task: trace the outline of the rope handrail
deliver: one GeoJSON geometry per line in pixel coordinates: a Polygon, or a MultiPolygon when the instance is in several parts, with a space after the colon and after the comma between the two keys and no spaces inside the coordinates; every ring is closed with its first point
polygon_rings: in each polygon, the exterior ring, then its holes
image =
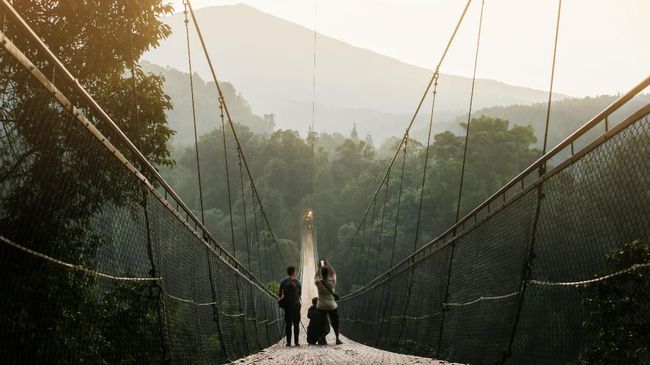
{"type": "MultiPolygon", "coordinates": [[[[621,96],[602,111],[588,121],[572,134],[534,162],[522,172],[501,188],[489,198],[474,209],[459,221],[444,232],[424,245],[416,251],[397,263],[365,285],[342,297],[344,299],[354,296],[378,285],[400,270],[403,265],[414,263],[417,257],[431,250],[427,255],[432,254],[445,247],[451,242],[466,233],[464,229],[464,223],[474,218],[478,213],[492,202],[503,196],[508,189],[521,183],[530,173],[536,172],[538,168],[589,131],[636,96],[642,93],[646,87],[650,86],[650,76],[621,96]]],[[[650,104],[648,104],[626,118],[615,128],[610,129],[606,134],[612,135],[650,112],[650,104]]],[[[557,169],[562,167],[566,163],[574,162],[590,150],[603,143],[607,138],[600,138],[584,148],[582,152],[577,152],[555,169],[549,171],[539,179],[543,179],[557,173],[557,169]]],[[[515,200],[538,183],[538,180],[532,182],[518,194],[503,202],[504,206],[515,200]]],[[[497,209],[492,210],[494,214],[497,209]]]]}
{"type": "MultiPolygon", "coordinates": [[[[6,245],[14,248],[32,256],[36,257],[54,264],[67,269],[75,270],[87,275],[115,281],[134,282],[164,282],[164,276],[154,277],[122,276],[109,274],[93,269],[88,268],[84,266],[70,263],[31,249],[15,242],[1,235],[0,236],[0,242],[6,245]]],[[[207,302],[198,302],[198,303],[191,299],[182,298],[169,293],[163,284],[161,287],[166,296],[178,301],[193,304],[199,306],[209,306],[219,304],[215,301],[207,302]]],[[[219,312],[225,315],[227,314],[219,312]]]]}
{"type": "MultiPolygon", "coordinates": [[[[590,279],[576,281],[562,282],[558,282],[532,279],[527,281],[527,284],[545,286],[561,286],[574,287],[585,286],[597,283],[619,276],[642,269],[650,267],[650,263],[643,263],[639,264],[635,264],[627,268],[615,272],[590,279]]],[[[511,298],[518,295],[522,292],[518,290],[507,294],[494,296],[482,296],[476,299],[467,302],[447,303],[443,303],[443,307],[451,307],[466,306],[478,303],[484,301],[492,301],[511,298]]]]}
{"type": "MultiPolygon", "coordinates": [[[[170,194],[173,198],[175,193],[166,189],[164,197],[138,169],[96,128],[80,109],[74,106],[71,102],[29,59],[0,29],[0,44],[15,58],[53,95],[55,100],[66,110],[74,116],[100,143],[106,149],[132,174],[145,185],[148,190],[168,209],[172,212],[176,219],[180,222],[207,246],[214,255],[225,263],[241,276],[272,297],[276,297],[257,277],[240,263],[226,250],[217,241],[185,204],[180,198],[174,200],[176,204],[176,208],[171,205],[167,199],[170,194]],[[185,212],[185,218],[180,214],[178,208],[185,212]],[[197,229],[201,230],[200,234],[197,229]]],[[[47,51],[45,55],[54,57],[67,73],[65,68],[24,21],[19,14],[15,13],[22,26],[27,27],[24,31],[30,31],[47,51]]],[[[76,80],[73,84],[75,89],[80,88],[96,105],[96,103],[84,88],[76,80]]],[[[14,13],[15,10],[3,0],[0,6],[8,6],[14,13]]],[[[132,143],[123,133],[124,142],[132,143]]],[[[104,112],[108,122],[115,124],[104,112]]],[[[164,179],[156,172],[157,176],[168,186],[164,179]]],[[[101,109],[98,103],[97,107],[101,109]]]]}
{"type": "Polygon", "coordinates": [[[562,141],[549,151],[540,157],[520,173],[471,211],[444,233],[441,236],[445,235],[467,222],[477,213],[484,208],[491,202],[497,199],[509,189],[518,184],[531,173],[536,171],[541,166],[574,142],[580,137],[585,134],[598,124],[609,116],[634,97],[639,94],[650,85],[650,76],[649,76],[625,94],[621,96],[607,107],[562,141]]]}
{"type": "Polygon", "coordinates": [[[39,258],[57,265],[66,268],[81,272],[88,275],[116,281],[141,282],[158,281],[162,280],[162,277],[135,277],[119,276],[108,274],[92,269],[87,268],[83,266],[69,263],[55,258],[40,252],[31,249],[17,243],[1,235],[0,236],[0,242],[4,244],[24,252],[28,254],[39,258]]]}
{"type": "MultiPolygon", "coordinates": [[[[58,58],[17,12],[7,0],[0,0],[0,5],[5,11],[6,16],[16,24],[23,32],[27,34],[36,47],[42,52],[44,57],[50,62],[64,80],[70,83],[75,91],[102,122],[107,124],[117,137],[141,164],[144,169],[160,184],[165,193],[165,200],[171,197],[176,205],[176,210],[181,209],[185,215],[185,220],[180,214],[176,216],[180,220],[191,221],[195,228],[200,230],[203,237],[219,250],[219,255],[226,256],[230,262],[242,275],[259,282],[260,286],[265,287],[257,278],[231,255],[207,229],[168,183],[112,119],[58,58]]],[[[136,175],[152,190],[156,190],[149,180],[139,170],[136,175]]],[[[19,51],[0,30],[0,42],[6,46],[11,45],[15,48],[14,52],[19,51]]],[[[37,68],[32,64],[26,67],[34,72],[37,68]]],[[[82,113],[75,108],[77,117],[82,113]]],[[[107,139],[98,132],[102,139],[107,139]]],[[[170,204],[168,208],[173,209],[170,204]]]]}

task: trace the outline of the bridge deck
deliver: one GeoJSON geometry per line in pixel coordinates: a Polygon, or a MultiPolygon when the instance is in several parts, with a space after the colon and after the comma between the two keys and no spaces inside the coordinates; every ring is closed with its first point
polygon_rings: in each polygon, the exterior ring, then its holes
{"type": "Polygon", "coordinates": [[[320,346],[306,345],[306,340],[298,347],[285,347],[283,341],[260,352],[234,362],[232,364],[267,364],[271,365],[298,364],[367,364],[379,365],[388,364],[448,364],[447,362],[414,356],[399,354],[377,349],[354,342],[343,337],[344,345],[336,345],[320,346]]]}
{"type": "MultiPolygon", "coordinates": [[[[447,362],[414,356],[400,354],[381,350],[354,342],[342,336],[343,345],[334,345],[334,339],[333,330],[328,337],[329,345],[323,346],[307,345],[305,329],[308,323],[307,310],[313,297],[318,295],[313,279],[315,273],[314,250],[311,231],[306,229],[303,238],[303,263],[302,274],[303,278],[302,313],[302,325],[300,335],[300,347],[286,347],[284,339],[278,343],[257,353],[236,361],[232,364],[271,364],[275,365],[292,364],[371,364],[375,365],[392,364],[448,364],[447,362]]],[[[345,328],[341,328],[342,332],[345,333],[345,328]]]]}

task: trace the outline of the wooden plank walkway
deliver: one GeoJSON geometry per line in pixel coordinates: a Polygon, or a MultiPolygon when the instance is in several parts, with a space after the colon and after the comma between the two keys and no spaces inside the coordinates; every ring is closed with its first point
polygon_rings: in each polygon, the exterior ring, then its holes
{"type": "MultiPolygon", "coordinates": [[[[232,364],[261,364],[278,365],[291,364],[318,365],[341,364],[366,364],[370,365],[397,364],[450,364],[446,362],[420,357],[400,354],[382,350],[360,344],[341,336],[342,345],[334,345],[334,335],[332,331],[328,337],[328,346],[308,345],[306,339],[306,329],[308,323],[307,310],[311,303],[311,299],[318,294],[313,280],[315,273],[314,251],[311,230],[306,230],[303,240],[303,268],[302,322],[303,326],[300,331],[300,346],[286,347],[284,338],[276,344],[248,357],[232,362],[232,364]]],[[[345,329],[341,328],[342,332],[345,333],[345,329]]]]}
{"type": "Polygon", "coordinates": [[[284,340],[277,344],[247,357],[234,362],[231,364],[267,364],[271,365],[298,364],[303,365],[356,364],[380,365],[387,364],[449,364],[449,363],[432,359],[394,353],[377,349],[354,342],[342,336],[343,345],[335,345],[319,346],[302,344],[298,347],[284,347],[284,340]]]}

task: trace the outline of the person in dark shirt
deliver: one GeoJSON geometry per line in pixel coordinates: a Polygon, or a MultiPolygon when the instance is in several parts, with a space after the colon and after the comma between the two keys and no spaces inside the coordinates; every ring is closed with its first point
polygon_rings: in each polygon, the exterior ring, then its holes
{"type": "Polygon", "coordinates": [[[295,346],[299,346],[299,337],[300,309],[301,305],[300,301],[302,288],[301,283],[297,278],[296,268],[290,265],[287,269],[288,277],[284,278],[280,283],[279,293],[278,295],[283,304],[282,306],[285,313],[285,324],[286,346],[291,346],[291,340],[292,328],[293,326],[294,342],[295,346]]]}
{"type": "Polygon", "coordinates": [[[325,321],[326,328],[321,332],[321,320],[319,312],[317,306],[318,298],[314,297],[312,300],[312,306],[308,310],[307,316],[310,320],[309,324],[307,328],[307,342],[311,345],[315,345],[323,334],[329,333],[330,325],[329,327],[329,322],[325,321]]]}

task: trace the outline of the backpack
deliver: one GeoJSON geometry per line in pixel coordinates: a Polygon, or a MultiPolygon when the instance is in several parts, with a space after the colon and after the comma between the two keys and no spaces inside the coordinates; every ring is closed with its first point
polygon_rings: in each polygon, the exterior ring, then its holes
{"type": "Polygon", "coordinates": [[[298,301],[297,294],[297,287],[296,280],[290,279],[286,283],[284,287],[282,287],[283,297],[278,300],[278,306],[283,309],[286,309],[288,302],[288,298],[292,298],[293,301],[298,301]]]}

